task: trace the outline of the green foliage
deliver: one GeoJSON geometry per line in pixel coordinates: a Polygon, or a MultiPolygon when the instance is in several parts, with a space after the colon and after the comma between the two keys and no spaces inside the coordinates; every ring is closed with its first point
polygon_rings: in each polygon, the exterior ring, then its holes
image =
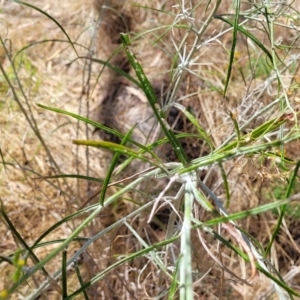
{"type": "MultiPolygon", "coordinates": [[[[161,130],[161,137],[145,145],[135,141],[132,134],[134,127],[125,134],[81,115],[46,105],[38,104],[39,108],[65,115],[86,125],[91,125],[112,135],[121,140],[120,144],[112,142],[88,139],[74,139],[73,143],[80,147],[93,147],[108,150],[114,154],[104,179],[81,174],[62,174],[41,134],[33,113],[24,108],[24,102],[28,105],[27,98],[21,87],[31,87],[35,92],[39,89],[41,82],[32,83],[32,77],[36,75],[36,69],[26,54],[19,55],[7,72],[1,64],[2,77],[0,83],[6,93],[11,90],[14,98],[56,170],[58,175],[44,177],[43,179],[54,179],[79,178],[102,183],[99,199],[96,204],[84,207],[58,221],[29,246],[11,220],[2,205],[1,210],[2,218],[22,248],[16,251],[8,258],[0,257],[0,263],[9,260],[15,268],[10,285],[0,293],[0,299],[6,299],[19,290],[22,285],[40,271],[45,275],[45,280],[26,299],[35,299],[46,290],[49,284],[61,276],[62,299],[74,299],[78,294],[88,299],[88,288],[102,280],[111,272],[141,258],[155,266],[157,274],[167,282],[157,297],[162,298],[166,295],[171,299],[191,300],[194,296],[194,272],[193,255],[194,241],[192,235],[197,233],[201,242],[204,231],[225,248],[231,251],[249,266],[254,277],[257,270],[269,278],[280,298],[286,299],[300,296],[297,291],[288,286],[280,274],[275,274],[266,259],[275,240],[285,214],[289,216],[293,207],[295,216],[300,215],[299,206],[295,209],[294,202],[299,200],[293,188],[298,178],[299,163],[282,155],[287,144],[300,138],[297,122],[299,113],[291,104],[283,81],[282,72],[288,70],[290,61],[285,62],[274,39],[274,29],[275,23],[273,6],[253,4],[252,9],[242,12],[240,2],[236,0],[233,19],[216,14],[221,5],[221,1],[208,5],[202,16],[206,21],[196,22],[196,7],[185,8],[184,0],[179,6],[179,12],[166,30],[169,31],[177,26],[184,33],[175,48],[167,106],[177,108],[192,125],[196,132],[195,136],[209,146],[209,152],[190,161],[179,138],[193,136],[188,133],[176,134],[167,121],[167,110],[159,101],[141,63],[136,59],[136,55],[130,46],[131,41],[127,34],[121,35],[124,50],[137,78],[130,76],[108,62],[95,59],[89,61],[108,67],[137,85],[144,93],[161,130]],[[243,122],[230,110],[226,111],[234,128],[223,143],[217,143],[209,129],[204,127],[192,113],[177,101],[177,93],[186,74],[197,77],[197,70],[193,69],[194,60],[201,64],[201,56],[197,54],[204,36],[208,36],[207,27],[216,20],[232,30],[232,42],[226,72],[222,70],[225,80],[223,87],[213,86],[225,97],[229,93],[239,33],[259,49],[261,56],[249,59],[251,65],[254,60],[257,67],[250,80],[267,77],[277,83],[277,99],[274,104],[281,104],[277,114],[244,131],[250,120],[243,122]],[[200,179],[201,171],[216,166],[220,171],[226,198],[230,201],[229,172],[225,169],[224,164],[235,166],[235,159],[255,159],[259,160],[273,159],[280,172],[289,172],[289,180],[276,185],[272,192],[276,200],[247,210],[229,213],[215,191],[200,179]],[[78,257],[109,233],[117,232],[122,224],[139,245],[129,253],[118,253],[116,260],[89,279],[84,279],[77,264],[78,257]],[[279,209],[278,222],[266,249],[239,226],[235,221],[279,209]],[[148,224],[153,219],[158,208],[163,202],[172,208],[163,239],[157,242],[143,236],[129,221],[143,215],[148,215],[148,224]],[[117,207],[123,197],[133,191],[148,201],[128,200],[136,204],[130,213],[88,237],[84,237],[84,230],[99,218],[106,208],[117,207]],[[137,160],[150,166],[129,178],[122,178],[116,184],[117,188],[111,195],[107,192],[115,174],[120,154],[126,157],[121,169],[137,160]],[[256,14],[265,18],[266,25],[265,30],[270,42],[269,47],[240,20],[252,20],[256,14]],[[65,239],[47,241],[49,235],[75,219],[80,221],[65,239]],[[157,153],[160,146],[166,143],[170,145],[178,160],[166,163],[157,153]],[[165,180],[166,184],[157,194],[151,194],[141,188],[146,181],[165,180]],[[80,287],[70,292],[67,270],[72,263],[75,267],[76,274],[80,287]],[[47,272],[46,265],[58,256],[62,256],[62,263],[53,275],[47,272]],[[33,252],[37,248],[42,248],[55,243],[55,249],[41,259],[33,252]],[[69,246],[80,241],[80,249],[69,258],[67,254],[69,246]],[[24,79],[17,69],[22,66],[30,76],[24,79]],[[175,244],[179,251],[172,252],[173,260],[168,257],[169,251],[175,244]],[[200,219],[198,209],[206,213],[206,220],[200,219]],[[25,268],[29,257],[33,262],[33,267],[25,268]],[[192,47],[185,48],[189,38],[193,39],[192,47]],[[14,86],[14,81],[20,82],[18,91],[14,86]],[[171,189],[176,190],[176,194],[171,194],[171,189]],[[227,235],[222,231],[217,227],[223,228],[227,235]]],[[[53,17],[39,8],[23,1],[13,1],[35,10],[51,20],[63,34],[78,57],[74,43],[62,25],[53,17]]],[[[203,242],[203,246],[214,262],[238,281],[248,285],[249,281],[237,275],[226,267],[203,242]]],[[[253,120],[272,107],[268,106],[252,113],[253,120]]],[[[4,154],[0,151],[2,164],[5,165],[4,154]]],[[[164,34],[155,41],[164,40],[164,34]]],[[[241,68],[243,80],[247,78],[241,68]]],[[[160,14],[164,11],[154,10],[160,14]]]]}

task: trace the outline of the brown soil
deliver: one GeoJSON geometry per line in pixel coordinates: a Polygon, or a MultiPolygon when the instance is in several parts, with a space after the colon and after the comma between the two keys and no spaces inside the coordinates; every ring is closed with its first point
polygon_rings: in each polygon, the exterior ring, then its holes
{"type": "MultiPolygon", "coordinates": [[[[25,242],[30,246],[49,228],[63,218],[77,211],[101,187],[99,183],[72,178],[44,178],[51,175],[66,174],[79,174],[104,179],[113,153],[92,148],[77,147],[71,143],[73,139],[102,139],[119,143],[119,139],[69,117],[36,107],[37,103],[84,115],[125,134],[135,125],[132,138],[143,144],[149,144],[162,136],[144,94],[129,80],[99,63],[84,58],[92,57],[98,60],[107,61],[135,79],[134,73],[121,47],[120,32],[128,32],[132,40],[131,49],[141,63],[153,87],[161,108],[165,108],[166,120],[175,133],[197,134],[197,130],[177,108],[167,104],[176,85],[170,79],[176,51],[187,30],[181,29],[167,30],[163,25],[171,25],[179,11],[175,2],[136,0],[141,7],[152,6],[154,10],[131,5],[128,1],[68,1],[44,1],[30,0],[30,4],[35,5],[55,18],[69,34],[80,59],[70,44],[58,41],[67,38],[54,22],[34,9],[16,3],[3,1],[1,30],[5,47],[0,48],[0,62],[17,92],[20,103],[15,100],[6,80],[2,77],[0,83],[0,197],[7,216],[25,242]],[[10,65],[16,56],[17,77],[10,65]],[[33,43],[37,44],[16,55],[19,50],[33,43]],[[43,138],[46,149],[37,137],[37,129],[43,138]],[[168,15],[160,12],[164,3],[164,10],[173,13],[168,15]],[[23,113],[30,116],[31,127],[23,113]],[[16,78],[20,78],[21,88],[16,78]]],[[[190,111],[210,135],[217,147],[235,131],[228,111],[236,115],[239,122],[245,121],[264,105],[271,103],[276,95],[274,83],[269,91],[263,90],[265,75],[251,77],[250,67],[259,68],[259,63],[250,62],[249,56],[254,56],[245,38],[238,35],[236,59],[226,101],[221,95],[224,85],[232,36],[230,32],[196,52],[193,58],[202,63],[189,68],[194,72],[185,74],[176,94],[176,101],[190,111]]],[[[289,174],[279,172],[275,164],[267,159],[262,162],[255,157],[250,158],[241,157],[224,164],[231,192],[230,213],[255,207],[275,198],[289,174]]],[[[171,285],[170,280],[160,275],[158,266],[144,257],[119,266],[88,290],[90,299],[153,299],[171,285]]],[[[233,299],[262,299],[274,294],[270,282],[261,274],[256,276],[251,287],[239,283],[214,263],[195,232],[193,236],[193,267],[199,271],[195,276],[195,299],[233,299]]],[[[91,244],[78,261],[83,280],[88,280],[118,260],[121,255],[132,253],[142,248],[140,244],[124,224],[91,244]]],[[[135,210],[137,204],[146,203],[163,189],[167,182],[151,180],[142,187],[143,194],[129,191],[115,204],[104,209],[91,225],[87,226],[80,237],[90,237],[135,210]]],[[[296,270],[287,282],[299,291],[298,259],[299,253],[299,233],[297,220],[292,215],[282,229],[269,258],[283,276],[291,275],[291,270],[296,270]]],[[[147,225],[148,211],[127,221],[149,245],[163,240],[172,208],[168,207],[161,208],[151,223],[147,225]]],[[[243,220],[238,223],[265,247],[276,225],[277,215],[272,212],[243,220]]],[[[249,278],[252,270],[225,247],[216,252],[216,241],[204,233],[204,239],[210,251],[238,276],[249,278]]],[[[23,246],[13,233],[2,216],[0,254],[6,258],[23,246]]],[[[209,153],[209,147],[202,139],[189,137],[180,140],[190,161],[209,153]]],[[[200,175],[222,200],[226,198],[219,169],[215,166],[200,175]]],[[[66,238],[81,223],[81,218],[74,218],[53,231],[43,242],[66,238]]],[[[46,279],[42,273],[32,277],[11,299],[26,297],[46,279]]],[[[2,261],[0,265],[0,291],[11,285],[14,267],[2,261]]],[[[178,161],[171,146],[167,144],[154,149],[164,162],[178,161]]],[[[297,31],[278,27],[277,36],[284,36],[282,43],[298,45],[297,31]]],[[[39,299],[57,299],[61,297],[61,283],[58,278],[39,299]]],[[[149,166],[140,162],[135,162],[115,179],[123,179],[149,166]]],[[[224,24],[215,19],[208,28],[203,40],[224,29],[224,24]]],[[[70,293],[80,287],[73,267],[68,270],[68,282],[70,293]]],[[[55,248],[55,243],[35,249],[35,254],[40,260],[55,248]]],[[[45,266],[50,275],[61,265],[63,257],[59,256],[45,266]]],[[[286,149],[287,156],[297,160],[299,143],[295,142],[286,149]]],[[[195,22],[200,25],[205,15],[206,3],[197,7],[195,22]]],[[[247,131],[267,120],[277,108],[248,125],[247,131]]],[[[70,244],[68,251],[69,257],[80,248],[83,242],[78,241],[70,244]]],[[[231,1],[224,1],[218,14],[232,12],[231,1]]],[[[166,263],[172,265],[172,255],[179,253],[179,242],[175,242],[166,263]]],[[[190,32],[185,44],[186,51],[190,51],[195,36],[190,32]]],[[[268,39],[262,33],[257,22],[256,35],[268,46],[268,39]]],[[[298,90],[291,83],[293,104],[297,106],[298,90]]],[[[116,193],[120,187],[112,185],[107,192],[107,196],[116,193]]],[[[212,217],[201,210],[201,221],[212,217]]],[[[285,74],[297,83],[299,78],[293,74],[285,74]]],[[[224,232],[224,239],[232,238],[224,232]]],[[[195,6],[200,1],[189,1],[195,6]]],[[[28,266],[35,263],[29,258],[28,266]]],[[[89,204],[98,201],[97,196],[89,204]]],[[[169,192],[175,194],[177,187],[169,192]]]]}

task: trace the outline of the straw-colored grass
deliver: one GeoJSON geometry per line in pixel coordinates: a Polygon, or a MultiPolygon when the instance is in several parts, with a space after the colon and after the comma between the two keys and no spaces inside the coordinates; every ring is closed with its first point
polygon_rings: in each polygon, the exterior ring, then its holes
{"type": "MultiPolygon", "coordinates": [[[[298,23],[300,8],[296,2],[272,8],[278,14],[273,35],[276,44],[288,45],[295,48],[289,51],[279,47],[276,51],[287,67],[278,63],[278,73],[272,73],[265,54],[260,47],[244,35],[238,33],[230,80],[225,98],[222,94],[226,87],[233,38],[229,26],[216,17],[228,14],[235,15],[231,1],[223,1],[197,45],[192,45],[198,36],[185,26],[193,24],[200,29],[215,4],[187,1],[184,12],[184,1],[136,1],[138,6],[114,0],[110,9],[108,1],[43,1],[29,0],[30,5],[40,10],[14,2],[2,1],[1,18],[1,38],[4,44],[0,51],[0,62],[4,70],[0,79],[0,197],[4,211],[0,225],[1,246],[0,251],[1,258],[12,258],[17,249],[25,249],[5,218],[5,214],[22,239],[30,246],[45,232],[59,221],[82,208],[99,202],[98,191],[109,171],[113,156],[112,151],[74,145],[73,140],[108,140],[121,143],[110,135],[66,115],[38,107],[36,103],[88,117],[114,129],[125,135],[138,122],[130,137],[145,146],[163,137],[144,92],[126,78],[104,66],[99,61],[108,61],[136,79],[134,66],[129,64],[118,33],[129,31],[132,43],[130,49],[138,58],[148,78],[174,132],[195,134],[181,140],[184,151],[191,163],[172,169],[170,162],[179,164],[178,154],[171,143],[155,147],[155,153],[161,159],[160,163],[171,171],[188,174],[187,186],[194,170],[188,173],[186,169],[198,163],[197,158],[208,156],[211,150],[208,142],[194,136],[200,132],[188,119],[180,103],[192,114],[217,150],[236,130],[234,120],[241,126],[265,106],[271,106],[241,130],[242,137],[272,119],[285,121],[284,136],[289,131],[298,135],[292,108],[297,115],[299,77],[298,70],[299,32],[298,23]],[[100,179],[93,182],[78,178],[61,177],[62,174],[82,175],[100,179]],[[279,98],[286,93],[290,100],[280,107],[279,98]],[[185,67],[184,63],[188,53],[193,53],[185,67]],[[189,15],[189,6],[195,10],[193,17],[189,15]],[[282,89],[280,82],[286,84],[287,89],[282,89]],[[175,76],[181,65],[182,72],[175,76]]],[[[168,276],[178,270],[180,283],[188,282],[177,259],[181,258],[194,273],[186,273],[191,279],[195,299],[267,299],[277,297],[271,281],[261,273],[253,274],[253,261],[232,223],[224,223],[222,230],[213,223],[215,231],[225,239],[240,247],[250,257],[248,263],[199,223],[217,218],[218,207],[212,214],[191,199],[192,214],[187,213],[189,196],[185,199],[184,205],[177,201],[181,183],[176,176],[165,177],[157,172],[122,195],[118,201],[111,201],[85,228],[78,236],[83,239],[71,242],[67,247],[68,259],[93,236],[111,226],[111,230],[92,243],[80,256],[78,262],[82,277],[85,282],[119,262],[125,260],[88,289],[88,299],[158,299],[191,299],[192,295],[182,293],[183,288],[179,286],[174,298],[167,298],[175,279],[168,276]],[[172,242],[127,261],[126,257],[153,245],[173,238],[172,242]],[[181,231],[180,224],[188,224],[203,228],[181,231]],[[192,257],[184,257],[185,244],[192,257]],[[154,205],[143,209],[152,200],[154,205]],[[181,240],[174,238],[181,232],[181,240]],[[175,223],[170,228],[171,218],[175,223]]],[[[297,152],[299,145],[297,140],[284,146],[284,154],[295,161],[284,171],[270,154],[276,147],[263,148],[246,155],[239,155],[212,163],[199,174],[200,178],[223,203],[230,214],[256,208],[286,197],[287,183],[298,160],[297,152]],[[224,181],[224,173],[228,184],[228,189],[224,181]]],[[[297,211],[297,205],[291,205],[267,260],[274,265],[289,286],[299,293],[298,240],[297,221],[290,210],[297,211]]],[[[263,247],[267,247],[275,229],[279,213],[274,209],[248,218],[245,213],[237,223],[263,247]]],[[[158,162],[150,155],[144,155],[145,163],[137,159],[124,171],[112,178],[119,184],[109,186],[104,198],[114,197],[124,187],[152,172],[151,162],[158,162]]],[[[44,238],[42,242],[57,241],[33,250],[41,261],[64,239],[68,238],[95,210],[90,210],[65,222],[44,238]]],[[[47,278],[41,271],[33,275],[9,297],[13,299],[22,299],[34,294],[47,278]]],[[[269,50],[272,46],[266,26],[253,17],[248,30],[269,50]]],[[[17,267],[1,260],[0,269],[0,291],[8,289],[15,283],[12,277],[17,267]]],[[[60,279],[53,279],[43,291],[42,299],[61,299],[64,289],[60,279]]],[[[259,134],[253,145],[281,138],[278,124],[273,130],[265,128],[267,135],[259,134]]],[[[67,269],[68,295],[81,287],[73,266],[67,269]]],[[[62,255],[58,255],[45,265],[45,272],[52,274],[60,268],[63,261],[62,255]]],[[[238,151],[250,145],[242,138],[232,149],[238,151]]],[[[128,142],[128,147],[135,153],[139,148],[128,142]]],[[[28,268],[38,263],[31,258],[27,262],[28,268]]],[[[251,8],[251,4],[242,4],[241,12],[251,8]]],[[[117,164],[124,162],[125,157],[119,157],[117,164]]],[[[75,299],[84,299],[82,293],[75,299]]],[[[296,185],[294,194],[300,191],[296,185]]],[[[275,151],[283,150],[279,145],[275,151]]]]}

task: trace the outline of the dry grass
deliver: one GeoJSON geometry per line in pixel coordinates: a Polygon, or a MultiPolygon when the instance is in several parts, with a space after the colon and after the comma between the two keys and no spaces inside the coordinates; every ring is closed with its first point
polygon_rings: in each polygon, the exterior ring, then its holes
{"type": "MultiPolygon", "coordinates": [[[[3,5],[1,19],[5,34],[2,38],[7,40],[6,45],[10,45],[12,58],[21,49],[31,43],[48,39],[53,41],[36,45],[23,52],[17,57],[18,75],[21,81],[28,103],[28,107],[22,96],[22,103],[28,113],[30,108],[39,130],[62,173],[70,174],[79,173],[86,174],[86,158],[84,149],[77,150],[72,144],[72,140],[78,135],[84,136],[85,129],[81,124],[77,130],[77,123],[63,116],[43,110],[37,108],[36,103],[59,107],[74,112],[78,112],[81,95],[83,76],[83,62],[77,61],[68,65],[76,56],[69,44],[56,42],[55,39],[65,39],[60,29],[48,18],[30,8],[6,1],[3,5]]],[[[0,136],[1,148],[6,164],[1,166],[1,176],[0,194],[7,213],[16,228],[29,245],[52,225],[65,216],[75,211],[86,196],[86,183],[69,179],[63,180],[36,180],[43,176],[55,175],[56,171],[40,142],[32,131],[16,102],[12,100],[12,96],[2,76],[0,109],[1,129],[0,136]]],[[[71,38],[86,46],[91,37],[93,21],[90,5],[87,1],[68,2],[50,1],[44,2],[41,8],[39,1],[31,1],[31,5],[36,5],[57,19],[69,33],[71,38]]],[[[1,255],[8,255],[21,246],[15,242],[10,231],[2,223],[1,230],[2,241],[1,246],[1,255]]],[[[90,164],[98,167],[90,170],[91,176],[100,176],[104,171],[105,154],[91,150],[90,164]]],[[[67,237],[76,224],[69,223],[62,226],[46,238],[50,240],[61,239],[67,237]]],[[[40,259],[47,254],[55,245],[36,249],[36,254],[40,259]]],[[[14,76],[7,57],[3,65],[13,81],[14,76]]],[[[34,289],[36,284],[32,283],[31,287],[27,286],[22,293],[28,294],[30,289],[34,289]]],[[[11,280],[9,275],[5,280],[1,280],[1,289],[11,280]]],[[[6,272],[8,265],[1,263],[1,273],[6,272]]],[[[86,49],[78,47],[79,54],[86,55],[86,49]]],[[[49,266],[49,273],[54,268],[49,266]]]]}
{"type": "MultiPolygon", "coordinates": [[[[98,137],[91,128],[68,117],[38,108],[35,104],[40,103],[84,115],[89,115],[124,133],[138,121],[132,117],[139,113],[135,110],[137,105],[144,118],[150,116],[151,112],[144,101],[143,95],[133,86],[130,91],[136,101],[131,111],[128,107],[133,98],[128,96],[129,81],[122,79],[111,71],[104,71],[99,80],[98,76],[103,66],[96,64],[89,65],[88,60],[78,59],[70,44],[56,41],[67,38],[52,20],[34,10],[12,2],[2,1],[1,24],[1,38],[6,40],[6,45],[12,58],[22,48],[34,42],[50,40],[33,46],[20,53],[16,60],[17,70],[26,98],[22,95],[8,57],[3,60],[3,66],[17,90],[26,112],[32,116],[59,170],[55,167],[15,101],[5,79],[0,76],[0,147],[5,163],[0,165],[0,194],[6,213],[26,243],[30,245],[49,228],[64,217],[76,211],[98,189],[98,184],[68,178],[42,180],[41,177],[59,174],[81,174],[104,179],[111,153],[92,149],[78,148],[71,143],[74,138],[98,137]],[[105,99],[116,91],[116,86],[120,87],[115,102],[105,106],[105,99]]],[[[247,120],[255,111],[274,100],[277,86],[273,84],[264,90],[266,74],[253,78],[249,72],[250,60],[254,69],[260,67],[260,57],[254,55],[257,49],[250,49],[244,39],[239,36],[236,61],[226,101],[221,97],[228,65],[228,49],[231,42],[231,32],[204,46],[195,55],[202,63],[191,68],[197,76],[187,75],[178,89],[177,100],[186,107],[191,107],[201,124],[208,130],[216,146],[220,145],[234,130],[228,111],[235,113],[239,121],[247,120]],[[241,81],[241,72],[246,80],[241,81]]],[[[119,45],[115,35],[115,13],[106,12],[100,25],[96,26],[98,14],[93,14],[92,1],[41,1],[31,0],[30,4],[35,5],[56,19],[76,43],[75,47],[80,57],[87,57],[89,47],[98,59],[106,60],[119,45]]],[[[258,162],[255,156],[250,160],[242,157],[224,165],[232,194],[229,212],[235,212],[254,207],[267,201],[265,194],[273,196],[270,192],[275,182],[284,180],[288,174],[279,173],[270,161],[258,162]]],[[[138,299],[148,299],[161,292],[160,288],[171,284],[165,278],[157,277],[158,267],[144,258],[140,258],[129,264],[122,265],[89,291],[92,299],[133,299],[132,294],[138,299]]],[[[159,97],[165,101],[170,84],[170,73],[174,50],[172,38],[178,46],[186,30],[175,29],[162,36],[166,28],[162,28],[133,42],[132,48],[143,65],[159,97]]],[[[215,267],[195,232],[194,265],[201,265],[203,274],[212,267],[210,274],[195,284],[196,299],[217,299],[219,294],[223,294],[223,299],[262,299],[270,283],[260,274],[253,282],[253,287],[239,285],[219,267],[215,267]],[[224,284],[222,291],[220,281],[224,284]]],[[[82,257],[81,269],[85,280],[93,277],[95,273],[108,267],[122,254],[135,252],[141,246],[124,225],[96,241],[82,257]]],[[[165,10],[175,13],[162,19],[160,12],[123,5],[120,10],[123,16],[130,15],[132,37],[160,25],[171,24],[179,10],[168,3],[165,10]]],[[[119,204],[110,206],[83,232],[83,236],[90,236],[130,213],[135,201],[148,201],[133,193],[127,193],[119,204]]],[[[298,252],[294,238],[300,233],[282,234],[281,240],[288,237],[290,252],[282,247],[288,240],[280,241],[271,254],[271,262],[280,269],[282,275],[289,275],[290,266],[296,268],[298,252]]],[[[143,213],[129,222],[149,244],[163,240],[168,211],[162,211],[155,222],[146,225],[148,215],[143,213]]],[[[276,222],[272,213],[242,220],[243,228],[263,244],[267,244],[276,222]]],[[[3,238],[0,247],[1,255],[6,257],[21,247],[3,221],[0,225],[0,234],[3,238]]],[[[228,250],[221,248],[223,264],[243,278],[249,277],[249,269],[228,250]]],[[[217,168],[212,168],[205,179],[212,190],[216,190],[221,199],[226,200],[221,177],[217,168]]],[[[65,223],[47,237],[48,241],[66,238],[81,220],[76,219],[65,223]]],[[[21,299],[35,289],[45,279],[40,273],[10,299],[21,299]]],[[[186,149],[192,158],[202,155],[207,150],[202,142],[188,139],[186,149]]],[[[0,263],[1,274],[0,291],[8,285],[13,268],[8,263],[0,263]]],[[[298,47],[298,32],[279,27],[277,36],[282,36],[289,45],[294,39],[298,47]]],[[[221,30],[224,25],[215,19],[202,39],[209,39],[212,34],[221,30]]],[[[61,290],[54,282],[43,299],[59,299],[61,290]]],[[[180,125],[175,114],[174,128],[179,131],[191,131],[190,126],[182,116],[180,125]]],[[[50,245],[35,250],[35,254],[41,259],[56,245],[50,245]]],[[[250,124],[253,128],[277,112],[277,108],[250,124]]],[[[47,272],[52,273],[61,262],[61,256],[46,266],[47,272]]],[[[70,291],[78,288],[74,271],[70,269],[70,291]]],[[[159,150],[162,157],[171,161],[175,153],[169,153],[167,147],[159,150]]],[[[146,1],[138,1],[140,5],[161,7],[160,1],[146,1]]],[[[113,63],[121,65],[125,54],[119,53],[112,59],[113,63]]],[[[205,237],[209,249],[217,255],[215,242],[205,237]]],[[[224,1],[220,14],[230,11],[230,1],[224,1]]],[[[69,256],[81,245],[73,242],[68,249],[69,256]]],[[[133,134],[141,143],[140,131],[149,131],[152,124],[133,134]]],[[[299,146],[296,142],[289,150],[293,157],[299,146]]],[[[149,194],[154,182],[150,182],[143,190],[149,194]]],[[[257,28],[256,32],[267,44],[267,38],[257,28]]],[[[194,38],[191,34],[186,43],[188,49],[194,38]]],[[[294,288],[299,291],[299,280],[293,280],[294,288]]],[[[112,195],[118,189],[112,186],[107,193],[112,195]]],[[[295,88],[293,98],[296,106],[298,95],[295,88]]],[[[197,11],[200,19],[204,8],[200,7],[197,11]]],[[[295,75],[286,73],[285,78],[289,79],[295,75]]],[[[289,219],[285,232],[291,226],[289,219]]],[[[175,242],[174,251],[179,251],[175,242]]],[[[103,1],[96,1],[100,7],[103,1]]],[[[5,56],[1,49],[0,57],[5,56]]]]}

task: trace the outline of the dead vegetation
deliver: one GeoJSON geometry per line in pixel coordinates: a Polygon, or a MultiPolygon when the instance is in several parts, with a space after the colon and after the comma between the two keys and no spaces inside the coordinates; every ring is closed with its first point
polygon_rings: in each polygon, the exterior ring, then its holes
{"type": "MultiPolygon", "coordinates": [[[[118,139],[72,118],[38,108],[36,102],[89,117],[124,134],[136,124],[132,138],[142,144],[149,144],[162,136],[143,92],[127,78],[95,61],[108,62],[135,79],[134,73],[121,46],[119,32],[129,32],[132,42],[131,48],[141,63],[167,116],[167,120],[174,132],[196,134],[197,130],[179,109],[173,106],[174,102],[181,104],[195,116],[201,126],[207,131],[217,148],[235,131],[230,114],[234,115],[240,124],[248,120],[261,108],[273,102],[277,95],[278,83],[265,81],[270,75],[262,55],[254,55],[259,50],[239,34],[237,41],[237,50],[226,101],[222,96],[228,65],[228,51],[232,42],[232,33],[228,32],[211,42],[203,43],[193,56],[195,63],[177,86],[170,76],[183,57],[176,57],[178,49],[182,56],[192,50],[195,37],[190,31],[183,46],[179,43],[185,38],[186,28],[168,28],[175,21],[179,21],[180,7],[169,1],[138,1],[138,7],[119,1],[46,1],[42,2],[33,0],[29,3],[35,5],[59,22],[74,43],[77,55],[61,30],[53,21],[34,9],[11,2],[3,2],[1,21],[5,50],[0,53],[2,66],[16,90],[21,103],[17,102],[5,78],[1,77],[0,126],[1,163],[0,168],[0,195],[6,214],[26,243],[30,246],[48,229],[64,217],[98,200],[96,193],[102,184],[73,178],[43,178],[61,174],[77,174],[104,179],[112,157],[112,153],[92,148],[77,147],[71,143],[75,138],[102,139],[120,143],[118,139]],[[46,148],[35,133],[40,132],[46,148]],[[17,70],[12,69],[12,57],[17,70]],[[25,119],[24,111],[31,119],[25,119]]],[[[251,277],[251,268],[226,247],[218,244],[205,232],[201,238],[195,231],[192,237],[193,267],[199,271],[194,280],[195,299],[242,299],[265,299],[274,295],[274,289],[264,275],[258,274],[250,286],[242,283],[214,263],[212,256],[216,257],[231,271],[242,278],[251,277]]],[[[289,174],[281,172],[269,158],[242,156],[224,163],[224,171],[227,175],[231,199],[227,209],[232,213],[256,207],[276,198],[289,174]]],[[[89,299],[153,299],[162,293],[165,300],[172,280],[159,274],[159,267],[145,257],[139,257],[116,268],[88,290],[89,299]]],[[[123,257],[141,249],[141,244],[122,221],[115,229],[96,240],[77,260],[85,282],[123,257]]],[[[163,189],[167,181],[151,179],[143,185],[142,192],[128,191],[118,202],[106,207],[80,235],[82,239],[69,244],[68,255],[73,255],[84,243],[84,237],[91,237],[133,212],[136,206],[147,203],[163,189]]],[[[270,255],[270,260],[295,291],[299,291],[298,248],[298,229],[292,216],[282,230],[270,255]]],[[[147,223],[151,209],[129,218],[128,222],[149,245],[163,241],[172,209],[165,205],[157,213],[151,224],[147,223]]],[[[242,220],[239,224],[265,247],[276,224],[277,215],[271,212],[242,220]]],[[[226,199],[222,176],[218,167],[214,166],[202,173],[201,178],[225,203],[226,199]]],[[[16,249],[23,248],[3,219],[0,228],[2,239],[0,249],[2,257],[9,257],[16,249]]],[[[209,154],[209,146],[198,138],[187,137],[180,140],[190,160],[209,154]]],[[[54,241],[66,238],[81,223],[81,218],[74,218],[53,231],[45,240],[54,241]]],[[[33,276],[11,299],[20,299],[30,294],[44,282],[45,274],[33,276]]],[[[298,31],[278,26],[275,36],[282,37],[282,43],[299,47],[298,31]]],[[[279,113],[275,106],[243,128],[246,133],[279,113]]],[[[166,143],[155,150],[163,162],[175,162],[177,158],[171,146],[166,143]]],[[[293,108],[297,103],[298,76],[287,70],[283,77],[290,83],[293,108]]],[[[42,295],[42,299],[57,299],[61,297],[60,279],[52,282],[42,295]]],[[[0,265],[4,280],[0,281],[0,291],[10,285],[14,267],[3,261],[0,265]]],[[[209,41],[215,33],[226,31],[226,26],[216,18],[209,26],[202,41],[209,41]]],[[[148,164],[135,162],[114,179],[122,180],[147,168],[148,164]]],[[[195,22],[199,24],[204,20],[206,4],[190,1],[196,12],[195,22]]],[[[68,272],[70,293],[80,287],[73,266],[68,272]]],[[[57,244],[49,244],[34,251],[39,260],[45,257],[57,244]]],[[[269,44],[260,24],[253,19],[253,30],[263,43],[269,44]]],[[[46,271],[51,275],[63,261],[61,255],[46,265],[46,271]]],[[[167,265],[172,266],[171,255],[178,255],[180,251],[179,240],[172,244],[167,265]]],[[[217,14],[233,13],[230,1],[224,1],[217,14]]],[[[106,197],[117,193],[129,180],[108,188],[106,197]]],[[[291,148],[286,147],[290,157],[297,160],[298,141],[291,148]]],[[[212,216],[200,209],[199,219],[204,221],[212,216]]],[[[225,239],[233,239],[228,232],[223,232],[225,239]]],[[[28,260],[29,267],[35,262],[28,260]]],[[[176,188],[169,193],[175,194],[176,188]]]]}

